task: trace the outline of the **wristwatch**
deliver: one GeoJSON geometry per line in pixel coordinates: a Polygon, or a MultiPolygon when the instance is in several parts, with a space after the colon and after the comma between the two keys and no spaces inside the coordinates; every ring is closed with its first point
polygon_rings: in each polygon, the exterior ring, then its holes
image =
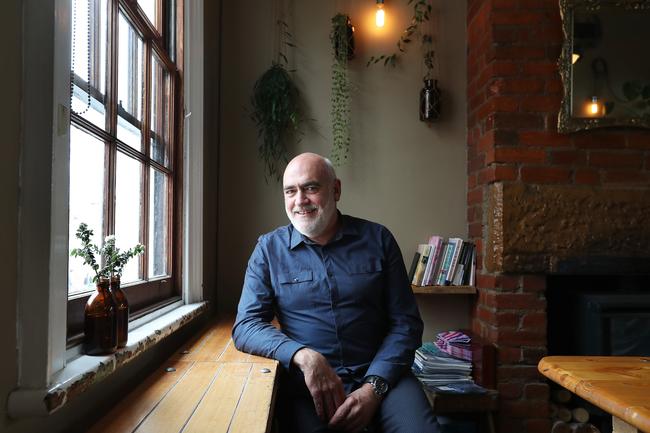
{"type": "Polygon", "coordinates": [[[388,392],[389,388],[388,382],[380,376],[371,375],[364,378],[364,383],[369,383],[373,388],[374,393],[379,397],[383,397],[388,392]]]}

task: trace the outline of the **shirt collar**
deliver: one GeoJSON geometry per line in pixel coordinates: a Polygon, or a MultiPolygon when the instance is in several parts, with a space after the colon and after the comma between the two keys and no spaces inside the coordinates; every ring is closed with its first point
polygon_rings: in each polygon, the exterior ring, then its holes
{"type": "MultiPolygon", "coordinates": [[[[340,240],[343,236],[350,235],[358,235],[358,230],[351,218],[342,214],[337,210],[338,217],[340,218],[341,226],[330,242],[331,243],[340,240]]],[[[293,250],[296,247],[302,243],[309,244],[313,244],[313,242],[303,235],[294,227],[290,223],[289,238],[289,248],[293,250]]]]}

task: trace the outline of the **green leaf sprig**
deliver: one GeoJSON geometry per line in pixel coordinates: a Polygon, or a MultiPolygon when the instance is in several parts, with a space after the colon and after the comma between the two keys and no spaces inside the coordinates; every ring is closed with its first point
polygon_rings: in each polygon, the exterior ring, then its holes
{"type": "Polygon", "coordinates": [[[91,243],[91,239],[94,234],[93,230],[89,229],[87,224],[82,222],[79,226],[75,235],[81,242],[81,247],[72,249],[70,255],[74,257],[80,257],[84,259],[84,264],[88,264],[93,270],[95,274],[92,281],[96,283],[102,278],[114,277],[115,276],[120,277],[127,262],[137,255],[141,254],[145,251],[145,247],[141,244],[137,244],[133,247],[125,251],[121,251],[116,246],[116,240],[114,235],[107,236],[101,249],[96,244],[91,243]],[[100,268],[98,257],[105,265],[100,268]]]}
{"type": "Polygon", "coordinates": [[[332,27],[330,38],[333,55],[331,93],[331,113],[333,140],[331,156],[333,164],[339,166],[348,158],[350,143],[350,127],[351,123],[350,116],[351,96],[350,98],[351,87],[348,76],[348,61],[354,56],[354,43],[353,32],[349,17],[340,13],[332,17],[332,27]]]}
{"type": "MultiPolygon", "coordinates": [[[[431,0],[408,0],[408,5],[413,5],[413,16],[409,25],[402,33],[396,44],[398,51],[388,54],[384,54],[376,56],[371,56],[365,66],[373,65],[382,62],[384,66],[396,66],[399,56],[407,51],[407,47],[413,40],[417,34],[421,33],[419,29],[420,25],[430,20],[432,9],[431,0]]],[[[427,34],[430,42],[431,36],[426,33],[422,34],[422,43],[425,43],[425,37],[427,34]]],[[[425,51],[425,64],[427,60],[425,51]]]]}

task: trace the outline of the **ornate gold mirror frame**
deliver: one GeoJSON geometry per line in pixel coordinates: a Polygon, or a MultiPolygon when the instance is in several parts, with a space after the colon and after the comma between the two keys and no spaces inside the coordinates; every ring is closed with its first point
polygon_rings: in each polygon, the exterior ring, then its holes
{"type": "Polygon", "coordinates": [[[558,64],[564,91],[563,99],[558,118],[558,131],[564,133],[603,127],[637,127],[650,128],[650,55],[648,49],[649,40],[639,36],[640,30],[650,35],[650,0],[560,0],[560,9],[564,39],[558,64]],[[604,37],[621,36],[643,41],[644,49],[630,51],[628,44],[619,42],[622,46],[612,54],[612,43],[608,41],[610,49],[609,54],[598,53],[598,47],[605,44],[604,37]],[[614,79],[607,68],[613,64],[618,65],[616,70],[625,72],[636,71],[633,79],[619,76],[614,79]],[[584,93],[597,88],[606,89],[610,100],[604,99],[599,101],[596,90],[592,91],[593,97],[584,99],[584,93]],[[584,52],[588,52],[578,72],[574,65],[584,52]],[[615,28],[601,28],[614,19],[618,20],[615,28]],[[639,69],[647,72],[641,72],[642,79],[638,79],[639,69]],[[644,62],[640,68],[634,68],[639,62],[644,62]],[[629,27],[625,20],[631,21],[629,27]]]}

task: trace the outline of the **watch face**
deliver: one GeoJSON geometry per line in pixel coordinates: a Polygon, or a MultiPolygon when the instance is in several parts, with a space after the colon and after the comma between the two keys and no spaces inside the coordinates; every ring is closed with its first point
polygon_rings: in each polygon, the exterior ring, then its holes
{"type": "Polygon", "coordinates": [[[378,376],[369,376],[366,380],[366,382],[371,384],[375,393],[380,396],[384,395],[388,390],[388,383],[382,378],[378,376]]]}

